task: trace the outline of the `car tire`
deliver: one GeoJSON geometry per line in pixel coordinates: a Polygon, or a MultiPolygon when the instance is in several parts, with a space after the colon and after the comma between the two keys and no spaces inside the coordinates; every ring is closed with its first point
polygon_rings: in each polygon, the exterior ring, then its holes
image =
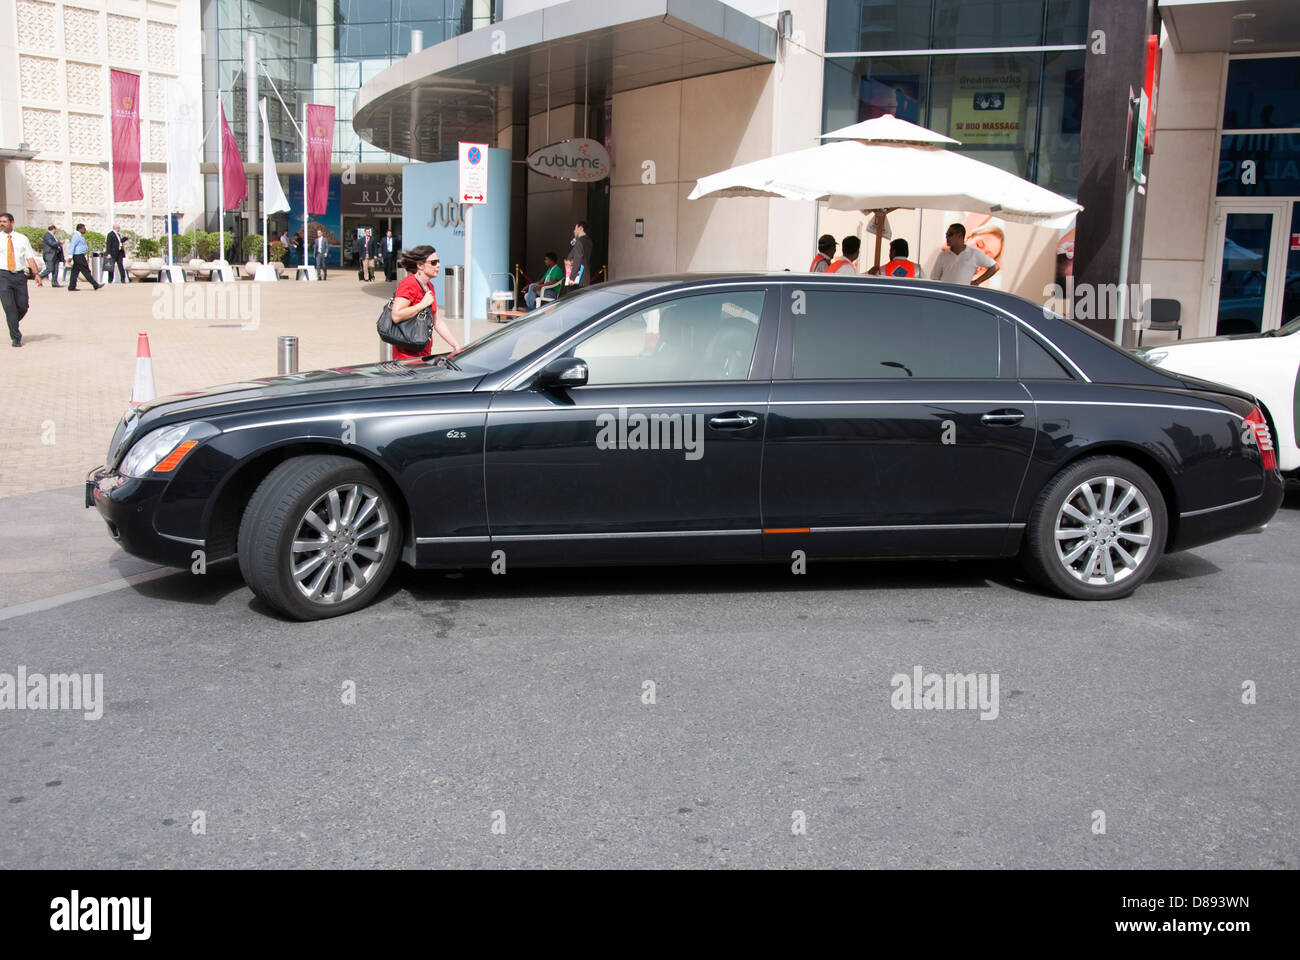
{"type": "Polygon", "coordinates": [[[379,594],[400,558],[403,530],[395,498],[364,464],[343,456],[311,455],[291,458],[275,467],[257,487],[242,516],[238,537],[238,560],[245,582],[260,599],[284,615],[303,621],[339,616],[364,607],[379,594]]]}
{"type": "Polygon", "coordinates": [[[1168,526],[1165,500],[1158,485],[1147,472],[1129,460],[1114,456],[1096,456],[1071,464],[1052,479],[1038,496],[1027,523],[1021,559],[1030,576],[1044,586],[1066,597],[1083,600],[1111,600],[1131,595],[1151,574],[1163,553],[1168,526]]]}

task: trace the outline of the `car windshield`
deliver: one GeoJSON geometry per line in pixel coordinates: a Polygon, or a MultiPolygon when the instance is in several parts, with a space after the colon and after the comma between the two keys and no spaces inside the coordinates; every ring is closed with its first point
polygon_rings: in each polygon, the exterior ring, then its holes
{"type": "Polygon", "coordinates": [[[623,285],[606,290],[595,288],[568,295],[498,329],[492,331],[449,356],[458,369],[479,373],[495,372],[536,351],[558,337],[611,307],[625,300],[631,291],[623,285]]]}
{"type": "Polygon", "coordinates": [[[1273,336],[1287,336],[1300,332],[1300,316],[1297,316],[1270,334],[1273,336]]]}

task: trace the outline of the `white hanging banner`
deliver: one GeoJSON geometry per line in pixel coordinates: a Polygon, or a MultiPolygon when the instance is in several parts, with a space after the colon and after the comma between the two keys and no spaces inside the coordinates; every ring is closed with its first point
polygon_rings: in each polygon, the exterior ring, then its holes
{"type": "Polygon", "coordinates": [[[198,206],[202,201],[200,168],[201,128],[201,111],[196,93],[180,80],[170,77],[166,82],[166,116],[168,143],[168,169],[173,204],[182,207],[198,206]]]}
{"type": "Polygon", "coordinates": [[[272,149],[272,143],[266,111],[266,98],[260,98],[259,106],[263,136],[263,215],[291,209],[278,177],[272,149]]]}

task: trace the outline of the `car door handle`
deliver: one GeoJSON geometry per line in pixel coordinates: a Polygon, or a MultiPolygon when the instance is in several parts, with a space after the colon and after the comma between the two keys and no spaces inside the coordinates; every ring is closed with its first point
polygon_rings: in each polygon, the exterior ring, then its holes
{"type": "Polygon", "coordinates": [[[746,429],[755,425],[758,420],[758,416],[741,412],[734,412],[712,417],[708,424],[715,429],[721,429],[735,430],[746,429]]]}
{"type": "Polygon", "coordinates": [[[981,421],[985,424],[992,426],[1010,426],[1018,424],[1024,419],[1024,414],[1021,410],[1007,409],[992,411],[981,416],[981,421]]]}

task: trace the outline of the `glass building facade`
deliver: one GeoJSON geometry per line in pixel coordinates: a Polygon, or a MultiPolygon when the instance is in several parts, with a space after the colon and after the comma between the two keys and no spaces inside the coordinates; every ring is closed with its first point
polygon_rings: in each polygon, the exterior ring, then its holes
{"type": "MultiPolygon", "coordinates": [[[[268,99],[268,119],[277,160],[300,161],[302,143],[276,97],[276,91],[300,122],[304,102],[331,105],[337,110],[333,160],[338,163],[359,162],[400,163],[406,160],[365,143],[352,126],[352,101],[358,88],[411,51],[411,30],[422,30],[424,47],[431,46],[493,22],[494,3],[489,0],[204,0],[203,30],[215,36],[215,70],[205,64],[205,95],[210,98],[213,85],[219,83],[231,128],[241,148],[245,146],[245,47],[248,36],[256,37],[258,55],[267,70],[258,77],[259,95],[268,99]]],[[[260,145],[250,155],[260,156],[260,145]]]]}
{"type": "Polygon", "coordinates": [[[1077,196],[1088,0],[828,0],[823,116],[823,132],[889,113],[962,141],[956,150],[1005,169],[1066,196],[1077,196]]]}

